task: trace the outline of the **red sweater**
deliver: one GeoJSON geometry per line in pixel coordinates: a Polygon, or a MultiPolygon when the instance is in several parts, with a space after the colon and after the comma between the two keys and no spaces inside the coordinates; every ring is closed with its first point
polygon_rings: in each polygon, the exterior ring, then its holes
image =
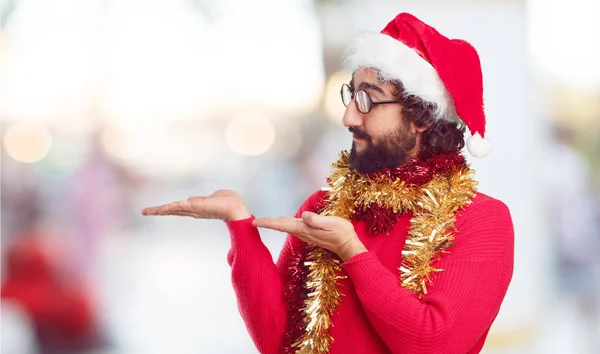
{"type": "MultiPolygon", "coordinates": [[[[401,254],[410,225],[411,214],[403,214],[389,235],[368,235],[365,222],[352,221],[358,236],[369,251],[348,259],[342,266],[348,277],[338,282],[343,298],[337,312],[332,318],[331,333],[334,339],[329,351],[333,354],[344,353],[479,353],[492,323],[497,315],[511,279],[513,270],[513,227],[508,208],[500,201],[479,193],[473,199],[473,203],[457,213],[456,220],[455,246],[434,265],[446,271],[434,275],[433,281],[422,301],[416,295],[400,286],[399,273],[401,254]]],[[[232,243],[228,261],[232,268],[232,278],[239,309],[252,339],[261,353],[278,353],[283,342],[287,321],[286,302],[284,298],[288,258],[292,249],[302,242],[289,234],[276,264],[252,223],[253,218],[227,223],[232,243]]],[[[304,202],[296,216],[307,210],[312,211],[324,192],[317,192],[304,202]]]]}

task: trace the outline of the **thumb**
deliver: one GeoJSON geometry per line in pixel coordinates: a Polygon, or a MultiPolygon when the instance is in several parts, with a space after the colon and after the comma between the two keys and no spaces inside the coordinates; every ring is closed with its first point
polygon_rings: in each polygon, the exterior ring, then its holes
{"type": "Polygon", "coordinates": [[[309,227],[325,230],[330,230],[335,228],[335,219],[331,217],[325,216],[320,215],[312,212],[305,212],[301,214],[303,220],[309,227]]]}

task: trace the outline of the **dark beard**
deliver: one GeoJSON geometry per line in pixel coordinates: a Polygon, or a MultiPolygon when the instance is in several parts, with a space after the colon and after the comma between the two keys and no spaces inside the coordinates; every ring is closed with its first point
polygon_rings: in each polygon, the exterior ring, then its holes
{"type": "Polygon", "coordinates": [[[367,146],[361,153],[356,152],[355,142],[353,142],[349,157],[349,167],[354,170],[362,174],[368,174],[380,171],[386,168],[392,168],[404,164],[413,157],[412,152],[416,145],[416,137],[412,135],[408,132],[408,126],[403,126],[397,131],[385,136],[379,144],[374,144],[371,138],[364,133],[353,128],[349,130],[359,137],[365,138],[367,146]]]}

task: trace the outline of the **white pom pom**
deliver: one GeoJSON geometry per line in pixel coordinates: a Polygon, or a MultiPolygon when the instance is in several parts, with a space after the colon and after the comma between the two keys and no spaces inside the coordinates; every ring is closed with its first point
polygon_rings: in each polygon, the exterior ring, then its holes
{"type": "Polygon", "coordinates": [[[472,156],[478,158],[483,158],[489,155],[492,149],[492,145],[490,141],[481,137],[479,133],[475,133],[475,134],[467,139],[467,149],[472,156]]]}

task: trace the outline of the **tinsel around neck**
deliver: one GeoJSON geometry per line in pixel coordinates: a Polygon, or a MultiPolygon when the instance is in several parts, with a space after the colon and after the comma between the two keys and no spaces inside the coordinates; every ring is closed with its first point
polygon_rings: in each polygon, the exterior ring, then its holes
{"type": "Polygon", "coordinates": [[[371,234],[388,233],[398,219],[401,213],[413,212],[419,208],[418,203],[423,192],[420,187],[430,182],[437,176],[448,176],[459,170],[464,170],[468,169],[465,159],[458,151],[441,154],[425,159],[415,158],[406,163],[393,168],[389,168],[370,174],[362,174],[350,168],[348,151],[341,151],[339,160],[333,164],[333,172],[328,179],[329,192],[321,212],[322,215],[334,215],[349,219],[365,220],[368,224],[368,229],[371,234]]]}
{"type": "Polygon", "coordinates": [[[454,169],[466,167],[466,161],[463,155],[458,151],[444,153],[424,158],[422,157],[415,157],[404,163],[392,168],[386,168],[380,171],[368,174],[362,174],[349,168],[349,151],[342,151],[338,160],[334,165],[334,169],[338,167],[342,168],[346,168],[348,173],[355,175],[370,181],[385,180],[385,181],[396,180],[402,181],[406,187],[420,186],[432,180],[435,175],[451,173],[454,169]]]}

